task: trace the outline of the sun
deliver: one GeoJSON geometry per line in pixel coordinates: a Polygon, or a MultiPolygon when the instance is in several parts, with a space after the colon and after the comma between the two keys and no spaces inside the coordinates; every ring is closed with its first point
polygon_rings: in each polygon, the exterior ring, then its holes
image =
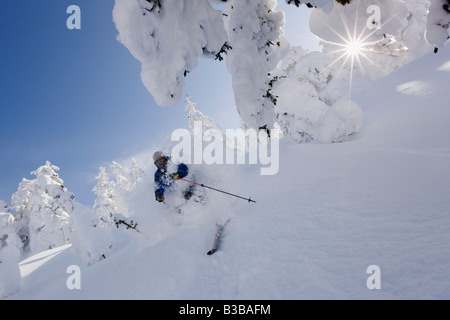
{"type": "Polygon", "coordinates": [[[364,42],[363,42],[359,40],[351,40],[349,41],[345,41],[347,42],[345,45],[345,52],[349,55],[353,57],[357,56],[362,53],[364,45],[364,42]]]}

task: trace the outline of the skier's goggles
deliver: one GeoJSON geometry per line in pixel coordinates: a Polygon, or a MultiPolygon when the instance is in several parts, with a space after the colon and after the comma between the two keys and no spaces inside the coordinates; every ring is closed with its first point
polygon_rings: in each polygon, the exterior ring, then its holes
{"type": "Polygon", "coordinates": [[[166,164],[167,162],[167,158],[163,157],[164,158],[161,158],[155,161],[154,164],[158,166],[161,166],[166,164]]]}

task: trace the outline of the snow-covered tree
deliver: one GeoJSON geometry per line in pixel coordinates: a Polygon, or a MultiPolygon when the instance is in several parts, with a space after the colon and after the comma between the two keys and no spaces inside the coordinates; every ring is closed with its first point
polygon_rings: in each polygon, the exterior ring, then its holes
{"type": "Polygon", "coordinates": [[[131,159],[131,163],[130,167],[124,166],[120,164],[113,160],[110,166],[113,170],[113,174],[115,177],[115,183],[117,188],[122,189],[127,191],[131,191],[141,181],[146,170],[145,167],[140,164],[134,159],[131,159]]]}
{"type": "Polygon", "coordinates": [[[117,213],[117,207],[115,203],[115,197],[116,199],[115,190],[115,182],[110,180],[105,167],[100,167],[98,175],[96,177],[97,183],[92,190],[97,196],[94,202],[94,207],[99,217],[99,221],[101,225],[109,225],[113,222],[111,218],[112,214],[117,213]]]}
{"type": "Polygon", "coordinates": [[[195,124],[199,122],[202,124],[202,132],[206,131],[210,129],[214,129],[221,130],[220,126],[211,118],[205,115],[200,111],[196,107],[196,103],[191,101],[191,97],[188,96],[185,101],[187,102],[186,109],[185,107],[185,112],[188,112],[188,124],[191,134],[195,134],[195,124]]]}
{"type": "Polygon", "coordinates": [[[0,200],[0,212],[8,212],[9,210],[10,205],[3,200],[0,200]]]}
{"type": "MultiPolygon", "coordinates": [[[[212,143],[218,146],[225,142],[223,138],[223,133],[222,129],[219,124],[196,108],[196,103],[191,100],[191,97],[188,96],[185,100],[187,104],[185,108],[185,112],[188,112],[188,125],[191,136],[191,144],[195,144],[195,136],[197,136],[204,141],[215,141],[212,143]]],[[[182,161],[184,160],[178,159],[179,154],[172,147],[168,146],[171,151],[172,156],[176,159],[182,161]]],[[[173,143],[171,141],[171,146],[173,143]]]]}
{"type": "Polygon", "coordinates": [[[237,0],[231,2],[226,14],[225,24],[228,31],[228,41],[232,48],[229,52],[227,58],[227,67],[232,77],[234,95],[238,112],[246,127],[257,129],[262,128],[270,130],[274,127],[275,119],[274,107],[276,100],[271,91],[270,82],[270,73],[276,66],[288,50],[289,45],[283,34],[284,14],[280,11],[275,11],[276,1],[272,0],[255,0],[241,1],[237,0]]]}
{"type": "Polygon", "coordinates": [[[20,283],[20,273],[18,265],[21,256],[21,252],[23,244],[18,235],[19,224],[11,213],[7,212],[9,205],[4,202],[5,201],[0,200],[0,299],[18,291],[20,283]]]}
{"type": "Polygon", "coordinates": [[[158,105],[165,106],[179,102],[183,95],[184,77],[197,66],[197,57],[204,57],[222,60],[222,55],[227,49],[227,38],[222,19],[222,12],[213,8],[207,0],[166,0],[162,1],[154,0],[116,0],[113,12],[113,19],[119,33],[118,40],[129,49],[133,56],[142,63],[141,79],[146,87],[153,96],[158,105]]]}
{"type": "Polygon", "coordinates": [[[115,177],[115,183],[116,187],[125,190],[130,191],[133,185],[129,178],[129,171],[128,167],[124,166],[123,166],[119,163],[113,160],[110,166],[112,170],[115,177]]]}
{"type": "Polygon", "coordinates": [[[296,46],[290,53],[281,66],[281,70],[277,75],[278,79],[274,85],[274,92],[278,97],[276,108],[278,122],[285,135],[290,135],[294,141],[300,143],[314,140],[322,142],[340,142],[345,141],[347,137],[359,131],[362,126],[362,113],[360,107],[349,99],[348,95],[350,75],[349,71],[340,64],[335,63],[335,56],[317,52],[306,53],[302,48],[296,46]]]}
{"type": "Polygon", "coordinates": [[[15,210],[14,216],[21,226],[19,235],[24,242],[25,248],[30,250],[35,253],[68,243],[70,239],[70,234],[72,230],[70,223],[70,215],[73,209],[74,195],[65,188],[62,180],[56,172],[60,169],[48,162],[31,173],[37,177],[33,180],[28,180],[24,178],[20,184],[17,192],[12,195],[12,206],[15,210]]]}
{"type": "Polygon", "coordinates": [[[0,199],[0,264],[6,261],[8,257],[17,262],[18,262],[20,257],[23,244],[18,234],[20,226],[12,214],[8,212],[10,205],[0,199]]]}
{"type": "Polygon", "coordinates": [[[427,28],[427,21],[428,9],[430,5],[430,0],[410,0],[406,2],[409,12],[407,19],[408,23],[406,26],[397,37],[397,40],[405,45],[408,51],[408,62],[415,59],[432,50],[432,46],[425,40],[425,32],[427,28]]]}
{"type": "Polygon", "coordinates": [[[429,13],[427,17],[427,21],[426,40],[437,49],[434,51],[437,52],[449,38],[450,12],[450,2],[447,0],[431,0],[431,4],[429,8],[429,13]]]}
{"type": "Polygon", "coordinates": [[[133,187],[134,188],[138,183],[142,181],[147,170],[144,166],[139,163],[135,158],[131,158],[131,165],[129,169],[129,180],[130,180],[133,187]]]}
{"type": "Polygon", "coordinates": [[[114,180],[110,179],[105,167],[100,167],[99,172],[96,178],[97,183],[92,190],[97,196],[97,197],[94,203],[94,207],[101,220],[101,223],[111,224],[115,221],[113,215],[120,213],[126,215],[128,211],[126,197],[136,186],[143,178],[146,171],[146,168],[140,164],[134,159],[132,158],[130,167],[125,166],[113,160],[110,166],[114,180]]]}
{"type": "MultiPolygon", "coordinates": [[[[125,189],[118,188],[118,183],[110,179],[105,167],[100,167],[98,175],[96,177],[97,182],[92,191],[97,195],[92,210],[78,203],[76,204],[75,209],[72,215],[72,222],[74,230],[72,237],[72,250],[83,259],[84,263],[88,265],[93,264],[107,257],[111,251],[114,243],[111,229],[115,228],[115,217],[123,207],[122,200],[119,193],[125,189]]],[[[122,174],[130,171],[114,161],[111,167],[115,169],[116,177],[120,182],[122,187],[128,188],[133,184],[133,180],[122,174]]],[[[138,173],[132,173],[132,177],[138,176],[138,173]]],[[[133,172],[140,172],[139,169],[134,169],[133,172]]],[[[139,167],[136,163],[133,167],[139,167]]],[[[140,176],[134,179],[140,180],[140,176]]]]}
{"type": "Polygon", "coordinates": [[[20,227],[18,223],[12,214],[8,212],[10,205],[0,199],[0,263],[5,260],[5,255],[12,256],[16,262],[20,257],[23,244],[21,240],[18,235],[18,232],[20,227]]]}
{"type": "Polygon", "coordinates": [[[308,142],[314,139],[316,135],[314,132],[318,126],[322,115],[326,112],[327,107],[323,102],[319,101],[317,92],[313,85],[303,78],[300,78],[296,70],[300,65],[297,64],[300,58],[305,56],[307,52],[300,47],[294,47],[286,57],[282,64],[279,72],[275,75],[274,92],[278,98],[275,110],[277,117],[277,121],[285,135],[290,135],[296,143],[308,142]]]}

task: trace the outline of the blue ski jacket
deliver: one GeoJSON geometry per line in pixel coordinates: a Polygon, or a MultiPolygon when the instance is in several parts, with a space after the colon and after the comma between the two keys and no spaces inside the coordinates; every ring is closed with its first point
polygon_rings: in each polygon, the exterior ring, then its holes
{"type": "MultiPolygon", "coordinates": [[[[154,175],[154,179],[156,187],[155,190],[155,196],[156,198],[159,194],[164,195],[165,189],[169,188],[174,181],[169,179],[169,175],[167,172],[167,166],[162,169],[158,168],[154,175]]],[[[183,163],[180,163],[177,168],[177,173],[179,174],[180,178],[183,178],[187,176],[189,171],[187,166],[183,163]]]]}

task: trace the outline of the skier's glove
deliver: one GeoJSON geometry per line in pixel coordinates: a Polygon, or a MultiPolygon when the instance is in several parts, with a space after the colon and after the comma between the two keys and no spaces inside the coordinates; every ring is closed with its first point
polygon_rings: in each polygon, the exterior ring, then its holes
{"type": "Polygon", "coordinates": [[[164,195],[160,194],[159,193],[156,197],[156,200],[159,202],[164,202],[164,195]]]}
{"type": "Polygon", "coordinates": [[[179,180],[180,178],[180,177],[179,173],[173,173],[169,175],[169,179],[172,180],[179,180]]]}

